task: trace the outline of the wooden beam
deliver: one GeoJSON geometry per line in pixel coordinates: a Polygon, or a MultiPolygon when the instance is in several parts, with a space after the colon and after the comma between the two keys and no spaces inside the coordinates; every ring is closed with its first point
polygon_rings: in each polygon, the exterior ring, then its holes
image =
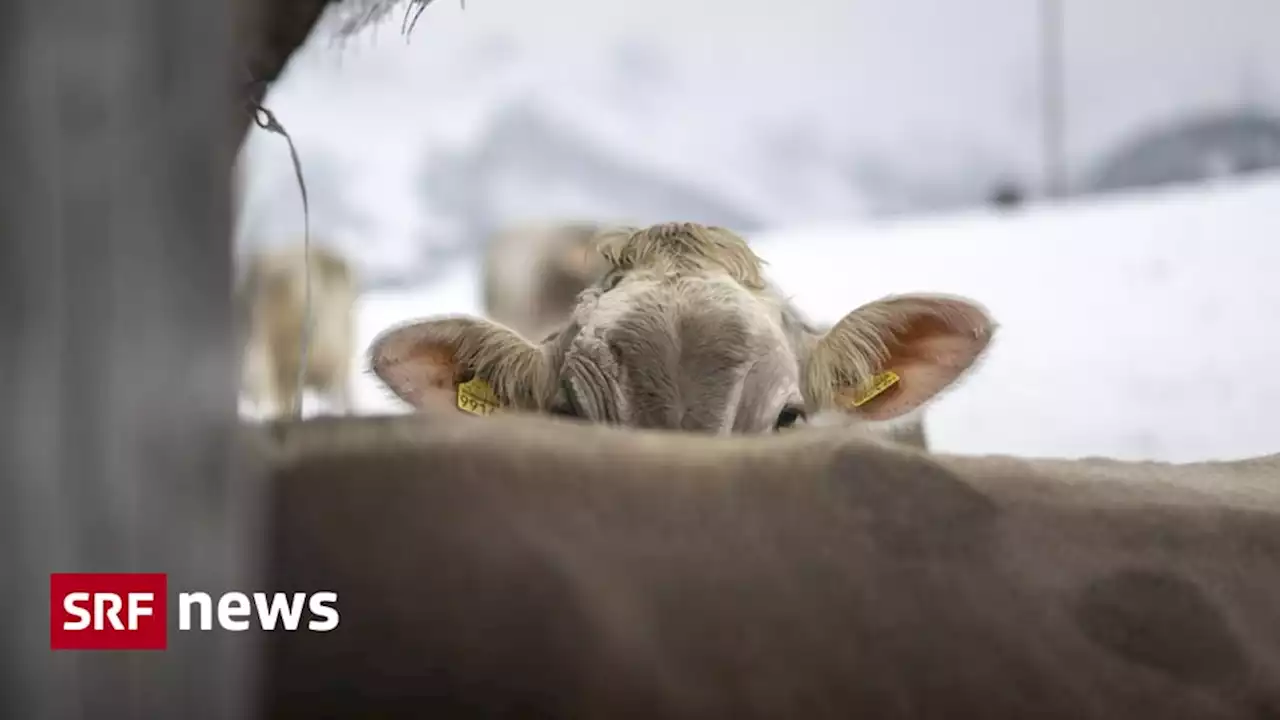
{"type": "Polygon", "coordinates": [[[309,37],[319,19],[332,0],[233,0],[235,31],[235,66],[233,70],[240,92],[236,108],[237,145],[242,142],[252,126],[252,116],[245,114],[243,108],[253,103],[262,104],[270,87],[279,77],[290,59],[309,37]]]}
{"type": "Polygon", "coordinates": [[[49,652],[48,574],[52,571],[168,571],[171,591],[197,589],[212,593],[248,585],[257,539],[253,473],[233,472],[236,419],[231,337],[230,171],[236,141],[226,121],[233,98],[231,6],[194,0],[7,0],[0,4],[0,153],[6,168],[0,179],[0,440],[0,567],[5,568],[4,610],[8,633],[0,644],[0,715],[10,718],[252,718],[248,683],[254,670],[251,639],[228,633],[173,633],[166,653],[49,652]]]}

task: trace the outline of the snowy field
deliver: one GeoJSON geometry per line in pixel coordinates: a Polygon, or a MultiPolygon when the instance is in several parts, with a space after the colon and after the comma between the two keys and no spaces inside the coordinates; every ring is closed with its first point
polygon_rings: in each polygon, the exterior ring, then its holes
{"type": "Polygon", "coordinates": [[[985,361],[967,381],[932,407],[926,427],[935,449],[966,453],[1002,453],[1031,456],[1098,456],[1179,461],[1232,458],[1280,451],[1280,176],[1198,190],[1184,189],[1080,205],[1038,209],[1005,219],[982,212],[855,230],[835,228],[788,231],[755,240],[777,279],[816,320],[833,321],[861,302],[897,292],[936,291],[968,296],[986,305],[1001,326],[985,361]]]}
{"type": "MultiPolygon", "coordinates": [[[[1280,237],[1280,176],[1056,207],[1039,207],[1002,217],[985,211],[867,226],[797,228],[753,237],[758,252],[770,263],[770,274],[814,320],[833,321],[862,302],[895,292],[932,291],[966,295],[986,305],[1002,326],[985,361],[965,383],[932,406],[927,428],[936,450],[964,453],[1172,460],[1227,459],[1280,450],[1280,237]]],[[[361,352],[381,329],[410,318],[439,313],[480,313],[478,274],[473,266],[459,265],[446,283],[420,291],[370,294],[361,301],[359,336],[361,352]]],[[[401,412],[405,409],[362,370],[354,380],[360,413],[401,412]]]]}

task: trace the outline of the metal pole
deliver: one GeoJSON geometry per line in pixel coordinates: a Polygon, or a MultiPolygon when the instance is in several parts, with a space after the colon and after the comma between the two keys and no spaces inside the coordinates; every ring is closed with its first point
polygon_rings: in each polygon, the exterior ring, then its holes
{"type": "Polygon", "coordinates": [[[1040,51],[1042,114],[1042,158],[1044,174],[1044,192],[1047,197],[1059,197],[1066,193],[1065,126],[1065,70],[1063,42],[1063,9],[1061,0],[1039,0],[1040,51]]]}

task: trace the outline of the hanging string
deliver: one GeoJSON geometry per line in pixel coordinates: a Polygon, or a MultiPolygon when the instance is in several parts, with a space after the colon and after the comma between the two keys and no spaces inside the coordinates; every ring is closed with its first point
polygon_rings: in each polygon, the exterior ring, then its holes
{"type": "Polygon", "coordinates": [[[288,144],[295,175],[300,191],[303,208],[304,233],[303,238],[304,252],[303,256],[304,272],[304,317],[299,352],[299,363],[295,386],[294,413],[299,420],[302,416],[303,396],[313,328],[312,305],[312,289],[309,222],[309,201],[299,156],[292,138],[273,113],[255,100],[249,101],[254,122],[259,128],[282,136],[288,144]]]}

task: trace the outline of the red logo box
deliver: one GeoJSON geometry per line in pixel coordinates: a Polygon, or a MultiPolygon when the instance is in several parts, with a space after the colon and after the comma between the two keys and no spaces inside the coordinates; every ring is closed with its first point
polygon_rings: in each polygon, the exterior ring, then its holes
{"type": "Polygon", "coordinates": [[[167,648],[167,573],[52,573],[50,577],[50,645],[52,650],[163,650],[167,648]]]}

